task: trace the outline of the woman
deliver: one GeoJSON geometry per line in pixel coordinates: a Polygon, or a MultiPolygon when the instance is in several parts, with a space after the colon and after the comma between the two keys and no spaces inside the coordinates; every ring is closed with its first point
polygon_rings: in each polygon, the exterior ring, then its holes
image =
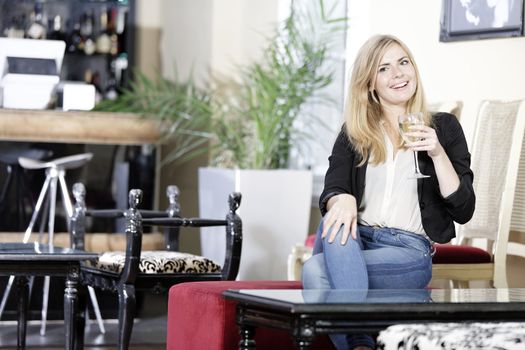
{"type": "MultiPolygon", "coordinates": [[[[475,197],[472,186],[473,174],[470,168],[470,156],[462,129],[455,116],[447,113],[429,115],[418,70],[412,55],[404,43],[395,37],[387,35],[379,35],[370,38],[359,51],[353,67],[344,125],[334,145],[325,179],[325,186],[320,198],[320,207],[323,218],[318,230],[313,255],[303,266],[303,284],[305,289],[413,289],[426,287],[431,278],[432,242],[445,243],[455,237],[454,221],[461,224],[466,223],[473,216],[475,197]],[[398,128],[398,117],[409,112],[423,112],[425,125],[413,126],[407,135],[418,141],[403,144],[398,128]],[[418,151],[421,172],[431,177],[417,180],[408,179],[414,171],[413,151],[418,151]]],[[[374,347],[373,339],[367,336],[331,337],[338,348],[365,349],[374,347]]]]}

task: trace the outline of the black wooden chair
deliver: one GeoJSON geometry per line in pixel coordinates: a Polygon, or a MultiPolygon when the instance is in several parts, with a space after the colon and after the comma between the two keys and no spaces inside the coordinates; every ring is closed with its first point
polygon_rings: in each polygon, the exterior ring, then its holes
{"type": "MultiPolygon", "coordinates": [[[[129,210],[87,210],[85,204],[86,191],[82,184],[76,183],[72,189],[76,201],[71,222],[71,240],[73,248],[83,249],[86,217],[125,218],[126,252],[113,252],[101,254],[96,264],[81,266],[80,277],[83,285],[111,291],[118,293],[119,306],[118,317],[119,326],[118,349],[128,349],[135,312],[135,294],[137,290],[164,293],[174,284],[191,281],[234,280],[238,274],[242,243],[242,221],[236,213],[241,201],[241,193],[232,193],[229,197],[229,212],[224,220],[218,220],[195,218],[183,218],[179,216],[180,210],[177,201],[179,191],[176,186],[169,186],[167,192],[170,204],[166,212],[139,210],[143,191],[134,189],[129,192],[129,210]],[[225,226],[225,236],[227,248],[226,256],[222,266],[204,257],[178,252],[178,235],[180,226],[196,227],[225,226]],[[145,225],[165,227],[166,250],[145,252],[141,251],[143,229],[145,225]]],[[[85,289],[79,292],[79,310],[85,310],[85,289]]],[[[83,334],[85,320],[82,315],[78,315],[77,325],[79,334],[83,334]]]]}

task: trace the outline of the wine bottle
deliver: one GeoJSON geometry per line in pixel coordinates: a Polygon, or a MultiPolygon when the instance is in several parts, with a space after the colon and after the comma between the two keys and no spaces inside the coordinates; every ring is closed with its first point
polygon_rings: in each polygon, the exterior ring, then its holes
{"type": "Polygon", "coordinates": [[[97,71],[94,72],[89,68],[84,71],[84,82],[88,84],[92,84],[95,88],[95,101],[96,103],[100,102],[102,98],[101,79],[100,73],[97,71]]]}
{"type": "Polygon", "coordinates": [[[127,46],[126,48],[127,41],[127,37],[128,29],[126,24],[129,13],[128,15],[128,10],[124,8],[119,8],[117,26],[116,33],[117,31],[118,41],[118,45],[119,53],[123,52],[127,52],[127,46]]]}
{"type": "Polygon", "coordinates": [[[94,14],[93,10],[89,10],[88,12],[84,14],[83,19],[84,19],[81,25],[80,31],[82,36],[84,40],[84,45],[83,50],[86,55],[92,55],[96,50],[96,45],[93,37],[94,23],[94,14]]]}
{"type": "Polygon", "coordinates": [[[111,48],[111,42],[110,35],[108,32],[108,13],[106,7],[102,7],[100,15],[100,32],[97,38],[96,43],[96,49],[98,53],[106,54],[110,52],[111,48]]]}
{"type": "Polygon", "coordinates": [[[65,40],[65,35],[62,29],[62,19],[60,15],[55,15],[55,16],[52,21],[51,19],[50,22],[51,24],[49,32],[48,38],[52,40],[65,40]]]}
{"type": "Polygon", "coordinates": [[[108,79],[108,83],[106,89],[104,93],[104,98],[110,100],[116,100],[118,97],[118,93],[116,85],[116,80],[114,76],[112,76],[108,79]]]}
{"type": "Polygon", "coordinates": [[[27,28],[26,33],[26,38],[37,39],[46,39],[46,18],[45,14],[43,10],[43,6],[41,3],[37,3],[34,5],[34,9],[30,16],[30,22],[27,28]]]}
{"type": "Polygon", "coordinates": [[[108,34],[110,37],[110,43],[111,41],[110,50],[110,54],[114,56],[118,54],[119,50],[118,43],[118,38],[116,30],[118,13],[118,8],[114,6],[113,5],[108,12],[108,34]]]}
{"type": "Polygon", "coordinates": [[[81,34],[80,33],[80,21],[79,23],[78,21],[74,23],[73,29],[68,36],[67,43],[67,51],[70,53],[74,53],[79,51],[83,51],[84,46],[81,34]]]}
{"type": "Polygon", "coordinates": [[[4,36],[11,38],[24,38],[25,33],[24,26],[25,19],[25,15],[21,15],[20,17],[14,16],[12,17],[11,22],[9,26],[5,28],[4,32],[4,36]]]}

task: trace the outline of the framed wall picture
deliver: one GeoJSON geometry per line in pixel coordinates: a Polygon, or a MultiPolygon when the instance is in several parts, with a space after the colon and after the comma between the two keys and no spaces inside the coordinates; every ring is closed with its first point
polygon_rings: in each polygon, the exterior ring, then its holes
{"type": "Polygon", "coordinates": [[[523,35],[523,26],[524,0],[442,0],[442,7],[440,37],[440,41],[444,42],[466,40],[472,40],[492,38],[514,37],[523,35]]]}

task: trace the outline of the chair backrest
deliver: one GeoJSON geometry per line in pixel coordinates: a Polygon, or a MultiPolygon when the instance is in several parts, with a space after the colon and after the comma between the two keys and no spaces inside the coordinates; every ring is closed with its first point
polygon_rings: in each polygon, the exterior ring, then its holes
{"type": "Polygon", "coordinates": [[[242,249],[242,222],[237,213],[241,200],[241,194],[237,192],[231,193],[228,197],[229,210],[225,219],[184,218],[180,216],[180,206],[178,202],[180,192],[177,186],[168,186],[166,193],[168,197],[169,205],[167,211],[143,210],[139,209],[142,198],[142,191],[137,189],[129,190],[129,209],[87,210],[85,201],[86,191],[85,186],[77,182],[73,187],[75,202],[70,228],[71,248],[84,249],[86,216],[117,219],[118,218],[125,218],[126,249],[124,267],[120,275],[121,283],[134,283],[138,270],[138,264],[140,260],[143,226],[157,226],[165,228],[166,250],[174,251],[178,246],[179,227],[204,227],[221,226],[225,227],[226,253],[220,274],[222,280],[232,280],[237,277],[242,249]]]}
{"type": "Polygon", "coordinates": [[[493,242],[495,269],[495,276],[505,269],[508,239],[509,235],[514,197],[518,173],[518,169],[523,142],[523,136],[525,129],[525,100],[508,102],[496,101],[483,101],[478,114],[472,152],[472,169],[474,173],[474,190],[476,194],[476,209],[472,219],[466,224],[459,227],[458,233],[459,239],[485,238],[493,242]]]}

